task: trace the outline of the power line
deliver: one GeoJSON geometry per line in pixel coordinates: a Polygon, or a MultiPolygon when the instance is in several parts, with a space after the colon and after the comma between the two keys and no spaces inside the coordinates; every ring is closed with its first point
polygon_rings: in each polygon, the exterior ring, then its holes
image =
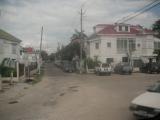
{"type": "Polygon", "coordinates": [[[159,5],[160,4],[160,0],[156,1],[158,0],[156,0],[151,3],[147,5],[146,6],[139,10],[135,13],[127,16],[117,21],[118,22],[120,22],[121,20],[122,23],[130,20],[142,14],[147,11],[148,11],[153,8],[159,5]]]}
{"type": "Polygon", "coordinates": [[[133,14],[127,15],[127,16],[122,18],[116,21],[118,22],[130,17],[131,16],[132,16],[137,13],[139,12],[140,12],[146,8],[150,6],[156,2],[158,1],[156,0],[154,0],[154,1],[148,4],[144,7],[140,9],[137,11],[136,12],[136,13],[131,13],[133,14]]]}
{"type": "Polygon", "coordinates": [[[160,3],[160,2],[151,7],[147,9],[146,10],[139,13],[123,21],[124,22],[128,21],[142,14],[147,11],[148,11],[153,8],[159,5],[160,3]]]}

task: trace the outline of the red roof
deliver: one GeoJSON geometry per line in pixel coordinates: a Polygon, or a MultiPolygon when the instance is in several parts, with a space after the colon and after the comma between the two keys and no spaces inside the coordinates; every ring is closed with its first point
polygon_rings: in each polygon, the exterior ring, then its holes
{"type": "Polygon", "coordinates": [[[144,29],[142,26],[138,25],[129,25],[130,27],[130,31],[129,32],[123,31],[117,31],[116,28],[117,24],[112,25],[114,24],[99,24],[97,25],[96,26],[96,27],[103,26],[105,27],[101,30],[96,33],[101,34],[153,34],[154,32],[152,30],[148,29],[144,29]]]}
{"type": "Polygon", "coordinates": [[[33,53],[34,49],[31,47],[27,47],[23,49],[25,50],[24,51],[28,53],[33,53]]]}

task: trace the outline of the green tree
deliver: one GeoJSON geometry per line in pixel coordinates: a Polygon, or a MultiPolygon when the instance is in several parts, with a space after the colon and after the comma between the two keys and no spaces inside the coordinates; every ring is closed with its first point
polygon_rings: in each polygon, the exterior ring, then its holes
{"type": "Polygon", "coordinates": [[[160,38],[160,19],[158,20],[154,23],[152,27],[153,31],[154,31],[158,34],[154,35],[159,38],[160,38]]]}
{"type": "Polygon", "coordinates": [[[51,53],[48,57],[51,61],[54,61],[55,59],[55,53],[51,53]]]}
{"type": "Polygon", "coordinates": [[[71,40],[71,41],[74,40],[83,38],[83,40],[88,38],[87,37],[87,36],[83,31],[82,34],[80,34],[82,33],[77,30],[74,31],[76,32],[72,35],[71,40]]]}
{"type": "Polygon", "coordinates": [[[160,49],[156,49],[156,51],[155,49],[153,53],[156,54],[157,54],[156,60],[159,62],[160,62],[160,49]]]}
{"type": "Polygon", "coordinates": [[[41,53],[42,60],[44,61],[48,60],[48,53],[46,51],[42,50],[41,53]]]}
{"type": "MultiPolygon", "coordinates": [[[[70,44],[64,47],[59,51],[56,53],[56,56],[61,56],[62,61],[63,60],[67,60],[72,61],[73,57],[77,55],[78,56],[80,56],[80,43],[70,43],[70,44]]],[[[83,58],[85,58],[85,53],[83,50],[82,53],[83,58]]]]}

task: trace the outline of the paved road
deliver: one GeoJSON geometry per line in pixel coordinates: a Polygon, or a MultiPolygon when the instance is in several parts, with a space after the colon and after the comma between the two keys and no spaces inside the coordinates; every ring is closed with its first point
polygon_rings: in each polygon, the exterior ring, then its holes
{"type": "MultiPolygon", "coordinates": [[[[0,101],[0,120],[136,120],[132,115],[128,109],[131,100],[136,96],[144,92],[147,86],[148,86],[156,81],[160,78],[160,75],[154,74],[156,75],[144,74],[136,73],[130,76],[126,75],[99,76],[93,75],[86,75],[70,74],[64,73],[59,69],[53,66],[53,64],[47,64],[45,68],[45,74],[43,80],[39,83],[33,86],[29,86],[29,88],[24,90],[19,90],[13,99],[18,101],[18,103],[12,104],[8,104],[8,102],[11,98],[6,95],[0,95],[0,97],[6,97],[6,101],[0,101]]],[[[9,90],[8,93],[13,91],[9,90]]]]}

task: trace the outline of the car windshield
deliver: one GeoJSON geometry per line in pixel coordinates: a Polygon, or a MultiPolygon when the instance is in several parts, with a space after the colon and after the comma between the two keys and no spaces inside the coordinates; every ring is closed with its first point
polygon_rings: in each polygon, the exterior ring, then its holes
{"type": "Polygon", "coordinates": [[[110,65],[106,64],[102,64],[102,67],[108,67],[110,65]]]}
{"type": "Polygon", "coordinates": [[[147,90],[150,92],[155,92],[160,93],[160,83],[156,83],[156,84],[152,86],[147,90]]]}

